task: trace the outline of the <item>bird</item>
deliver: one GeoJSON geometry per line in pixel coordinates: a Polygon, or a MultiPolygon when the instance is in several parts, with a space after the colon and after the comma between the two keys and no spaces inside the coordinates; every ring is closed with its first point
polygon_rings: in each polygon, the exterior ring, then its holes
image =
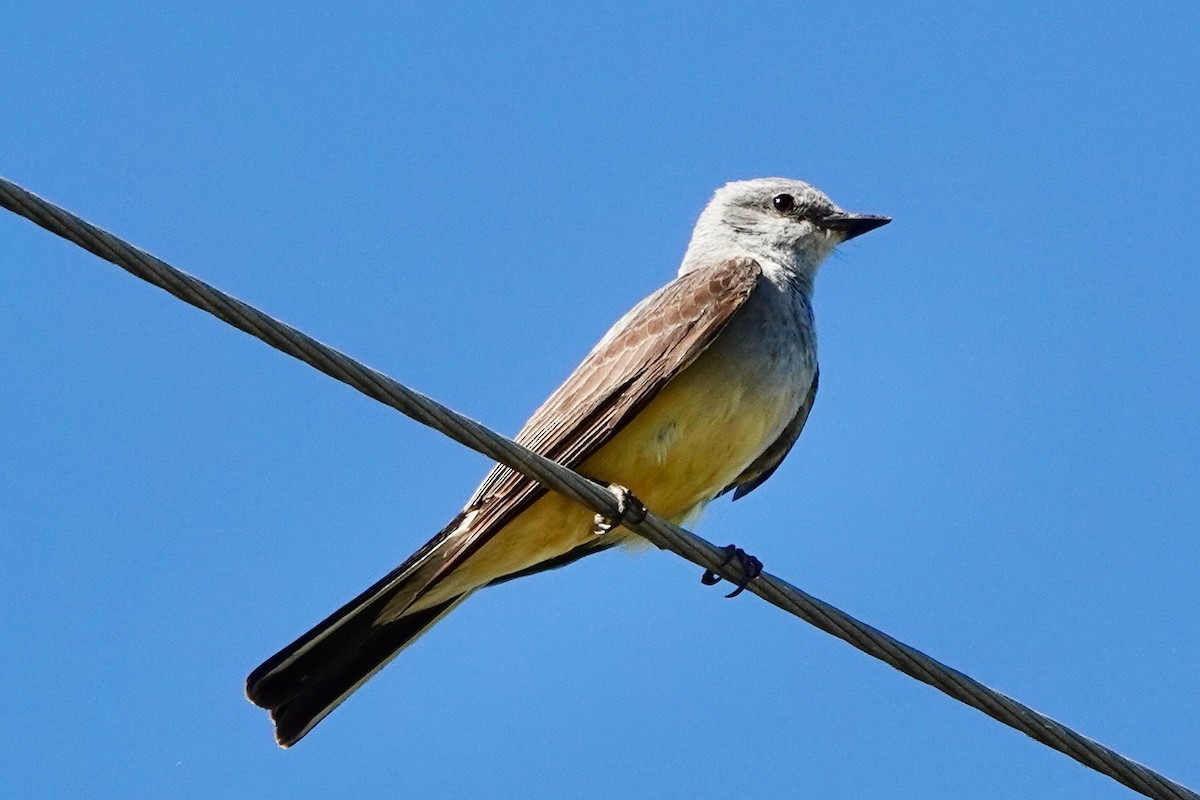
{"type": "MultiPolygon", "coordinates": [[[[729,492],[736,501],[766,482],[793,448],[813,406],[819,382],[812,300],[813,283],[821,264],[839,244],[890,222],[890,217],[847,212],[810,184],[782,177],[731,182],[717,189],[698,217],[676,277],[621,316],[557,390],[533,414],[514,440],[595,480],[621,488],[650,510],[680,525],[694,520],[708,503],[729,492]]],[[[404,649],[479,589],[563,566],[611,547],[645,540],[617,524],[597,526],[592,512],[509,468],[497,464],[450,522],[406,561],[251,672],[246,681],[247,699],[270,712],[278,745],[289,748],[404,649]]]]}

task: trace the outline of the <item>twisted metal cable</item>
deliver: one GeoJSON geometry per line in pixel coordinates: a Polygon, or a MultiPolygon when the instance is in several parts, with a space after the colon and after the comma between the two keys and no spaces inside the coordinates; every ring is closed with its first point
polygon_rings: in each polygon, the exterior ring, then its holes
{"type": "MultiPolygon", "coordinates": [[[[502,436],[246,304],[0,177],[0,205],[218,318],[404,414],[590,508],[607,519],[621,519],[619,499],[613,491],[502,436]]],[[[748,591],[876,658],[1146,796],[1162,800],[1200,800],[1200,795],[1185,787],[944,664],[764,571],[748,583],[748,591]]],[[[641,521],[626,520],[622,523],[655,544],[737,584],[745,577],[740,564],[727,561],[726,551],[650,512],[641,521]]]]}

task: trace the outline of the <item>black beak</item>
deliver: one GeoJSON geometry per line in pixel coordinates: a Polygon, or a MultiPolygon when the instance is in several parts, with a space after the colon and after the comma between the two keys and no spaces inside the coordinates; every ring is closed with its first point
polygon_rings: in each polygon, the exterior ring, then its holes
{"type": "Polygon", "coordinates": [[[839,231],[844,233],[844,241],[851,239],[887,224],[891,221],[890,217],[879,215],[871,215],[847,213],[837,213],[826,216],[818,221],[818,225],[827,230],[839,231]]]}

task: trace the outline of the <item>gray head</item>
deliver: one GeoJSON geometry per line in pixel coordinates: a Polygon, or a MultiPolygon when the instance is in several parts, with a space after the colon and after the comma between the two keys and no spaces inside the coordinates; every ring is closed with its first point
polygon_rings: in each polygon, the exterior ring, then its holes
{"type": "Polygon", "coordinates": [[[730,183],[717,190],[699,218],[679,272],[683,274],[716,261],[747,256],[756,258],[768,273],[778,272],[810,283],[821,262],[842,242],[890,222],[888,217],[847,213],[835,204],[821,191],[803,182],[779,178],[764,178],[730,183]]]}

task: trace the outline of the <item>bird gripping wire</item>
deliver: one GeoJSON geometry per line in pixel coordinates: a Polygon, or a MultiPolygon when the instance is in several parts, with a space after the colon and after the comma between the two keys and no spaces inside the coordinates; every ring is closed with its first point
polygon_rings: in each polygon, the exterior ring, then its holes
{"type": "MultiPolygon", "coordinates": [[[[0,205],[272,346],[412,418],[590,508],[606,519],[619,520],[644,538],[737,585],[745,580],[740,560],[729,560],[727,551],[649,512],[641,519],[622,519],[622,498],[609,489],[502,436],[258,310],[0,177],[0,205]]],[[[746,590],[874,657],[1148,797],[1164,800],[1200,800],[1199,794],[996,691],[766,572],[750,579],[746,590]]]]}

